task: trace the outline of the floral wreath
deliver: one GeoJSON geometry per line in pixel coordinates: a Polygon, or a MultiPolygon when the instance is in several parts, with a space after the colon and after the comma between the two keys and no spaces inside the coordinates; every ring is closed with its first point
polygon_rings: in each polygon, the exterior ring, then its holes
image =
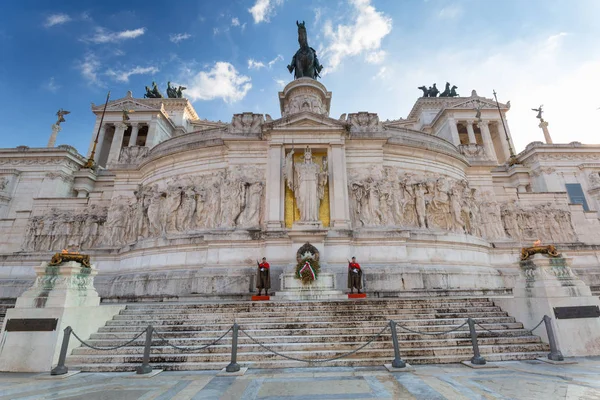
{"type": "Polygon", "coordinates": [[[295,271],[295,278],[301,280],[304,285],[310,284],[315,280],[316,280],[320,272],[319,257],[319,252],[314,246],[307,242],[298,250],[296,258],[298,262],[295,271]]]}

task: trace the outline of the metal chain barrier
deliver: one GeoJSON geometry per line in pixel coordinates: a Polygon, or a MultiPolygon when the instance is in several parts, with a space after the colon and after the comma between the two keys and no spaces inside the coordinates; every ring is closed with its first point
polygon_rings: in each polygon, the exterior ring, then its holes
{"type": "Polygon", "coordinates": [[[284,358],[295,361],[313,363],[320,363],[332,361],[346,357],[356,353],[369,345],[383,334],[389,327],[387,324],[381,331],[372,337],[367,342],[356,349],[338,356],[327,359],[302,359],[289,356],[285,355],[274,350],[266,346],[259,342],[251,336],[241,328],[238,329],[243,332],[250,340],[264,349],[272,353],[284,358]]]}
{"type": "Polygon", "coordinates": [[[73,331],[71,331],[71,334],[83,345],[87,347],[91,348],[95,350],[115,350],[126,346],[132,343],[146,332],[148,328],[146,328],[136,336],[132,339],[124,344],[112,347],[98,347],[91,345],[87,343],[77,336],[77,334],[73,331]]]}
{"type": "Polygon", "coordinates": [[[431,336],[447,334],[456,331],[465,326],[469,322],[465,321],[463,324],[447,331],[437,332],[422,332],[416,331],[399,324],[395,322],[399,327],[409,332],[422,335],[431,335],[431,336]]]}
{"type": "Polygon", "coordinates": [[[169,343],[168,339],[165,338],[154,329],[154,332],[162,342],[168,346],[180,351],[187,352],[197,351],[202,350],[216,344],[223,339],[226,335],[232,331],[233,327],[231,327],[222,335],[217,339],[210,343],[199,347],[190,348],[190,347],[183,348],[173,344],[169,343]]]}
{"type": "MultiPolygon", "coordinates": [[[[528,333],[524,335],[512,336],[513,337],[522,337],[529,336],[533,335],[533,331],[539,327],[544,321],[543,317],[538,324],[533,328],[529,330],[524,328],[523,329],[528,333]]],[[[489,332],[490,333],[495,336],[499,336],[501,335],[497,332],[492,331],[486,328],[476,321],[475,324],[485,331],[489,332]]]]}

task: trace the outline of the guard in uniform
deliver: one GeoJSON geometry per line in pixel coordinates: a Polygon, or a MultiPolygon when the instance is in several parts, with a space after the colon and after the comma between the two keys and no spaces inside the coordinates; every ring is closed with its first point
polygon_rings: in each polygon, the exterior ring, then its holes
{"type": "Polygon", "coordinates": [[[362,271],[360,265],[356,262],[356,258],[352,256],[352,261],[349,261],[348,268],[348,287],[351,291],[352,294],[355,287],[360,295],[362,286],[362,271]]]}
{"type": "Polygon", "coordinates": [[[257,276],[257,287],[259,290],[259,297],[263,289],[265,290],[265,295],[268,296],[268,289],[270,289],[270,266],[265,257],[262,258],[262,263],[257,262],[258,267],[257,276]]]}

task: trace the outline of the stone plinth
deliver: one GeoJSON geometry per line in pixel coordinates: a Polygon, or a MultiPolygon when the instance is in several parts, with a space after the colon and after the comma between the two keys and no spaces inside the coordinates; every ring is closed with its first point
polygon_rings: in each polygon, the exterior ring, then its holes
{"type": "MultiPolygon", "coordinates": [[[[532,259],[519,262],[520,274],[516,281],[513,291],[514,299],[498,299],[494,301],[519,321],[523,322],[525,328],[531,329],[546,315],[551,316],[559,349],[564,356],[600,355],[600,318],[555,319],[554,307],[585,306],[600,306],[600,299],[592,295],[589,287],[572,271],[569,258],[563,257],[552,258],[537,253],[532,259]]],[[[547,336],[543,323],[534,333],[547,342],[547,336]]]]}
{"type": "Polygon", "coordinates": [[[330,300],[347,299],[347,296],[341,291],[336,289],[335,275],[331,273],[320,273],[315,281],[307,285],[303,284],[300,279],[296,279],[294,273],[287,273],[280,276],[280,286],[282,290],[276,293],[276,300],[330,300]]]}
{"type": "MultiPolygon", "coordinates": [[[[17,299],[15,308],[8,310],[3,328],[3,340],[0,346],[0,371],[17,372],[40,372],[49,371],[58,360],[64,329],[69,325],[80,338],[85,340],[109,319],[125,306],[100,306],[100,299],[93,284],[94,276],[98,273],[94,265],[88,268],[77,262],[71,261],[57,266],[50,266],[45,262],[34,268],[37,276],[33,286],[25,292],[17,299]],[[6,323],[10,320],[23,319],[27,320],[44,318],[58,319],[56,329],[52,331],[5,331],[6,323]]],[[[71,336],[68,352],[81,344],[71,336]]]]}

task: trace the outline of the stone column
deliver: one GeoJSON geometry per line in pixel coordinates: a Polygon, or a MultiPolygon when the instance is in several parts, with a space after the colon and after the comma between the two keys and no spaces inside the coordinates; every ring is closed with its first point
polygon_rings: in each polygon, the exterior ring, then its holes
{"type": "Polygon", "coordinates": [[[468,134],[469,144],[477,144],[475,135],[473,127],[474,120],[467,120],[466,122],[467,126],[467,130],[468,134]]]}
{"type": "Polygon", "coordinates": [[[283,205],[285,193],[282,183],[282,161],[284,156],[283,151],[283,147],[281,143],[270,143],[268,151],[266,193],[266,219],[267,229],[281,229],[283,226],[284,215],[283,205]]]}
{"type": "Polygon", "coordinates": [[[103,124],[101,128],[100,127],[100,132],[98,136],[98,144],[96,145],[96,149],[94,157],[94,161],[97,163],[99,159],[102,148],[104,141],[106,129],[106,124],[103,124]]]}
{"type": "Polygon", "coordinates": [[[122,141],[123,141],[124,132],[128,126],[126,124],[119,122],[115,124],[115,131],[112,142],[107,163],[108,164],[118,161],[120,154],[122,141]]]}
{"type": "Polygon", "coordinates": [[[460,143],[460,138],[457,127],[456,120],[453,118],[448,118],[448,122],[450,129],[451,133],[452,143],[456,146],[458,146],[462,143],[460,143]]]}
{"type": "Polygon", "coordinates": [[[331,144],[330,159],[329,165],[331,174],[329,179],[331,191],[330,206],[331,227],[339,229],[346,229],[350,228],[350,217],[348,195],[348,190],[346,169],[345,150],[342,144],[331,144]]]}
{"type": "Polygon", "coordinates": [[[157,116],[153,116],[151,121],[149,125],[146,142],[146,147],[151,148],[153,148],[157,143],[156,144],[156,139],[158,127],[158,121],[157,116]]]}
{"type": "Polygon", "coordinates": [[[545,121],[542,119],[539,125],[539,126],[542,130],[543,131],[546,143],[547,144],[553,144],[553,142],[549,133],[548,126],[549,125],[547,121],[545,121]]]}
{"type": "Polygon", "coordinates": [[[139,127],[139,123],[137,122],[131,122],[130,125],[132,126],[132,130],[131,135],[129,141],[128,147],[136,146],[136,143],[138,135],[139,127]]]}
{"type": "Polygon", "coordinates": [[[503,152],[505,156],[505,160],[502,161],[507,161],[510,157],[510,153],[509,144],[507,140],[507,136],[501,121],[496,123],[500,137],[500,142],[503,149],[503,152]]]}
{"type": "Polygon", "coordinates": [[[47,147],[55,147],[55,143],[56,141],[57,135],[61,130],[61,129],[60,125],[56,124],[54,124],[50,127],[52,127],[52,133],[49,139],[47,147]]]}
{"type": "Polygon", "coordinates": [[[491,161],[498,162],[496,154],[489,129],[489,121],[479,121],[477,126],[481,129],[482,138],[486,153],[488,157],[491,161]]]}

